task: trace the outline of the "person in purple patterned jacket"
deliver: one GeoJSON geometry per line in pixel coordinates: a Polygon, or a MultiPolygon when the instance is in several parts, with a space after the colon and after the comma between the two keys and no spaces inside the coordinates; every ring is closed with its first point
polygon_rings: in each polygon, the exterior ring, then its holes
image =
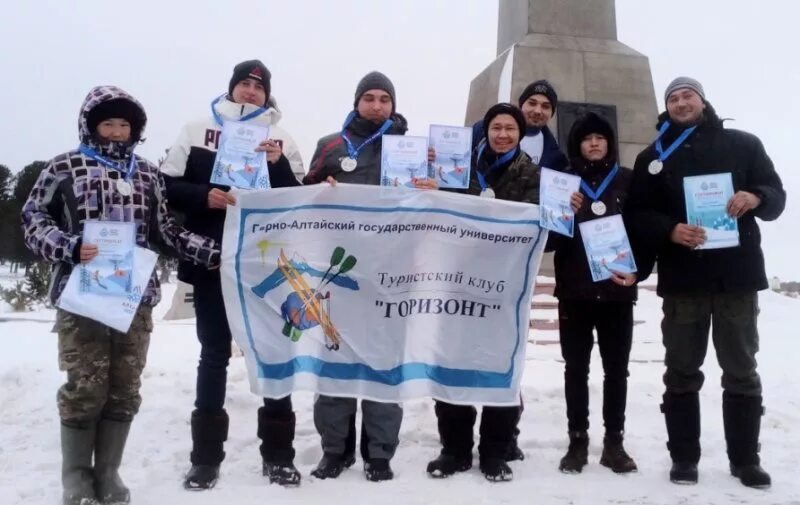
{"type": "MultiPolygon", "coordinates": [[[[82,243],[83,223],[88,220],[135,222],[137,245],[182,258],[210,268],[218,268],[220,259],[219,244],[212,239],[188,232],[168,215],[163,177],[155,165],[133,154],[135,146],[141,142],[147,116],[141,104],[121,89],[111,86],[92,88],[86,98],[79,114],[79,148],[53,158],[41,173],[24,206],[21,215],[26,246],[38,256],[54,264],[50,297],[55,305],[74,266],[92,259],[98,252],[97,245],[82,243]]],[[[58,391],[57,400],[61,423],[63,504],[128,503],[131,495],[118,473],[131,423],[141,404],[140,385],[152,328],[152,308],[161,300],[159,283],[154,271],[147,286],[139,308],[127,333],[122,333],[90,319],[58,309],[55,326],[59,339],[59,367],[67,373],[67,381],[58,391]]]]}

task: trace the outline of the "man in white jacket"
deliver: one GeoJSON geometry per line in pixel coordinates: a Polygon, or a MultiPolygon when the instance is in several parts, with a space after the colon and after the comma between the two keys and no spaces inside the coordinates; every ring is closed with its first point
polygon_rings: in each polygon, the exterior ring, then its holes
{"type": "MultiPolygon", "coordinates": [[[[296,144],[288,134],[276,125],[281,115],[271,94],[270,73],[264,64],[256,59],[237,64],[229,83],[228,92],[213,101],[207,117],[185,124],[161,167],[166,181],[168,198],[173,209],[185,215],[185,228],[221,241],[227,205],[236,202],[228,187],[210,183],[223,123],[227,121],[245,121],[269,126],[269,139],[265,139],[257,150],[266,152],[271,187],[300,186],[298,179],[305,172],[296,144]]],[[[184,487],[191,490],[208,489],[215,485],[224,456],[223,443],[227,438],[229,420],[224,405],[228,362],[231,355],[231,336],[222,295],[219,270],[200,269],[187,262],[179,264],[178,279],[193,285],[198,338],[201,344],[197,381],[195,407],[191,417],[192,443],[191,468],[184,480],[184,487]]],[[[284,485],[298,485],[301,477],[293,463],[295,419],[290,396],[278,400],[266,399],[258,412],[258,434],[262,441],[260,448],[263,460],[263,473],[270,481],[284,485]]]]}

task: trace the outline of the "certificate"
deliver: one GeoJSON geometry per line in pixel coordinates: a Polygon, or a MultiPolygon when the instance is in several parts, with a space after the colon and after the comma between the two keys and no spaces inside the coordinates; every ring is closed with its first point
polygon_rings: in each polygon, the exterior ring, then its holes
{"type": "Polygon", "coordinates": [[[266,189],[270,188],[269,176],[267,167],[266,152],[255,152],[258,145],[269,137],[269,127],[245,122],[231,121],[225,121],[222,130],[210,182],[214,184],[237,187],[245,189],[266,189]]]}
{"type": "Polygon", "coordinates": [[[381,186],[397,187],[402,186],[411,188],[415,187],[412,180],[418,178],[428,178],[427,145],[428,138],[423,137],[392,135],[382,135],[381,172],[381,186]]]}
{"type": "Polygon", "coordinates": [[[472,144],[472,129],[468,127],[456,127],[437,125],[431,125],[429,132],[430,145],[435,148],[436,158],[432,165],[433,172],[432,176],[436,179],[440,188],[469,188],[472,144]]]}
{"type": "Polygon", "coordinates": [[[544,228],[569,237],[574,237],[575,214],[570,204],[571,195],[579,190],[581,178],[575,175],[567,174],[543,167],[541,171],[540,186],[540,225],[544,228]]]}
{"type": "Polygon", "coordinates": [[[98,253],[96,257],[80,267],[80,292],[106,296],[127,296],[131,290],[133,279],[135,237],[136,229],[135,223],[130,222],[96,221],[84,221],[83,238],[83,244],[90,244],[98,246],[98,253]]]}
{"type": "Polygon", "coordinates": [[[683,182],[686,206],[687,224],[703,227],[706,232],[706,242],[697,249],[713,249],[735,247],[739,245],[738,223],[736,219],[729,216],[727,210],[727,204],[734,194],[731,172],[708,175],[685,177],[683,182]]]}
{"type": "Polygon", "coordinates": [[[579,224],[581,234],[593,281],[597,282],[609,279],[612,275],[612,271],[623,273],[632,273],[637,271],[629,240],[620,214],[587,221],[579,224]]]}

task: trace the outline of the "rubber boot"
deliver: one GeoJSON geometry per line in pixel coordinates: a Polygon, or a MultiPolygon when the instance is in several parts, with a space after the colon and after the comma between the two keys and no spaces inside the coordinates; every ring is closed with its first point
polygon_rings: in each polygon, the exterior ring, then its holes
{"type": "Polygon", "coordinates": [[[104,419],[98,423],[97,428],[95,447],[94,487],[97,498],[104,504],[126,504],[130,502],[130,492],[123,482],[118,473],[121,463],[126,443],[132,422],[120,422],[104,419]]]}

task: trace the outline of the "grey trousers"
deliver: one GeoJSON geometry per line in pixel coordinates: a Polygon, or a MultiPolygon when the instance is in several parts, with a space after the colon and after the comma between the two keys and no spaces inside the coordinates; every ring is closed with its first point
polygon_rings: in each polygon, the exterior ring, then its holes
{"type": "Polygon", "coordinates": [[[719,364],[722,369],[722,388],[728,393],[744,396],[760,396],[762,389],[755,356],[759,348],[759,338],[757,329],[758,297],[757,292],[741,292],[737,293],[707,293],[664,296],[663,305],[664,317],[662,323],[663,342],[666,352],[664,382],[668,393],[682,394],[698,392],[704,383],[704,375],[700,370],[707,352],[710,329],[719,364]]]}
{"type": "MultiPolygon", "coordinates": [[[[399,443],[399,433],[403,414],[402,407],[396,403],[385,403],[366,400],[361,401],[363,421],[362,425],[366,431],[368,443],[367,453],[371,459],[391,459],[394,454],[399,443]]],[[[350,419],[356,412],[358,404],[358,399],[334,397],[319,395],[314,403],[314,420],[316,428],[321,437],[322,450],[326,453],[341,455],[345,453],[345,443],[350,427],[350,419]]]]}

